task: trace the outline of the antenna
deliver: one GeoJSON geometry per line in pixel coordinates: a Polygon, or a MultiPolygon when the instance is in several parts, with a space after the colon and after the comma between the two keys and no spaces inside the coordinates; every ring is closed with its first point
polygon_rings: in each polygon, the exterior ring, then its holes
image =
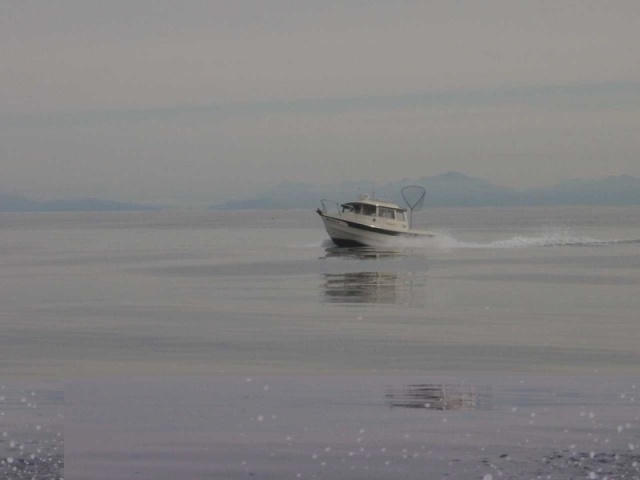
{"type": "Polygon", "coordinates": [[[410,209],[409,224],[409,229],[413,228],[412,227],[412,219],[414,210],[418,210],[421,209],[424,203],[426,191],[423,187],[416,185],[409,185],[411,186],[406,186],[401,189],[401,194],[405,202],[410,209]]]}

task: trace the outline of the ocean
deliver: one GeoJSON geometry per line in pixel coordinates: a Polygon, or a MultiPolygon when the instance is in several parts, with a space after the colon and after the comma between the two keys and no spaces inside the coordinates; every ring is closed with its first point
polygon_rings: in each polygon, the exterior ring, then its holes
{"type": "Polygon", "coordinates": [[[413,226],[437,231],[435,239],[396,242],[383,249],[342,249],[333,247],[313,210],[270,211],[0,214],[0,431],[0,474],[5,478],[36,478],[97,479],[230,479],[343,478],[347,479],[500,478],[640,478],[640,208],[634,207],[429,208],[416,213],[413,226]]]}

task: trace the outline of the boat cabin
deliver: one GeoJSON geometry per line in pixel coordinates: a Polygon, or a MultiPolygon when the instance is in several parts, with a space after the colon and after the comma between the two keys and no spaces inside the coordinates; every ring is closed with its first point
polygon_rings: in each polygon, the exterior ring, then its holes
{"type": "Polygon", "coordinates": [[[406,209],[399,207],[393,203],[377,201],[360,201],[356,202],[350,202],[341,205],[341,213],[348,213],[358,215],[362,215],[400,221],[402,222],[406,221],[406,209]]]}

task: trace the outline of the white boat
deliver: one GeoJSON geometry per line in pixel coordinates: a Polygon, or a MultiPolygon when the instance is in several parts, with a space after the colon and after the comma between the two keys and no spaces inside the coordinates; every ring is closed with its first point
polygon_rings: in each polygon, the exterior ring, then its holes
{"type": "Polygon", "coordinates": [[[339,247],[368,246],[372,247],[389,245],[395,238],[429,238],[434,236],[434,232],[415,230],[411,229],[411,215],[413,211],[421,206],[424,200],[424,188],[416,186],[402,188],[403,197],[409,206],[409,210],[389,201],[371,198],[367,195],[360,195],[357,201],[342,204],[324,199],[321,202],[322,207],[316,210],[322,219],[327,232],[334,243],[339,247]],[[408,202],[405,192],[417,192],[418,200],[414,202],[408,202]]]}

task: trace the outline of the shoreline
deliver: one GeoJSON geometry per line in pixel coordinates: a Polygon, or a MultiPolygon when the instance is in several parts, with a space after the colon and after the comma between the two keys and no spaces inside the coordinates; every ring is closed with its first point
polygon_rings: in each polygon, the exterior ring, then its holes
{"type": "Polygon", "coordinates": [[[64,477],[64,455],[58,454],[45,457],[37,457],[33,459],[19,456],[15,457],[10,456],[8,457],[0,458],[0,478],[7,480],[25,480],[29,479],[46,480],[62,480],[64,477]]]}
{"type": "Polygon", "coordinates": [[[67,385],[67,455],[74,460],[68,479],[125,480],[135,477],[142,480],[170,480],[174,478],[259,479],[314,478],[382,479],[397,478],[421,480],[425,478],[518,479],[550,475],[555,480],[582,478],[640,480],[640,440],[635,385],[629,377],[609,378],[483,374],[475,376],[419,374],[395,376],[265,376],[135,377],[88,380],[67,385]]]}
{"type": "Polygon", "coordinates": [[[41,480],[61,480],[64,476],[64,393],[60,383],[49,381],[13,381],[0,383],[0,417],[2,421],[0,435],[0,478],[8,480],[30,480],[34,478],[41,480]]]}

